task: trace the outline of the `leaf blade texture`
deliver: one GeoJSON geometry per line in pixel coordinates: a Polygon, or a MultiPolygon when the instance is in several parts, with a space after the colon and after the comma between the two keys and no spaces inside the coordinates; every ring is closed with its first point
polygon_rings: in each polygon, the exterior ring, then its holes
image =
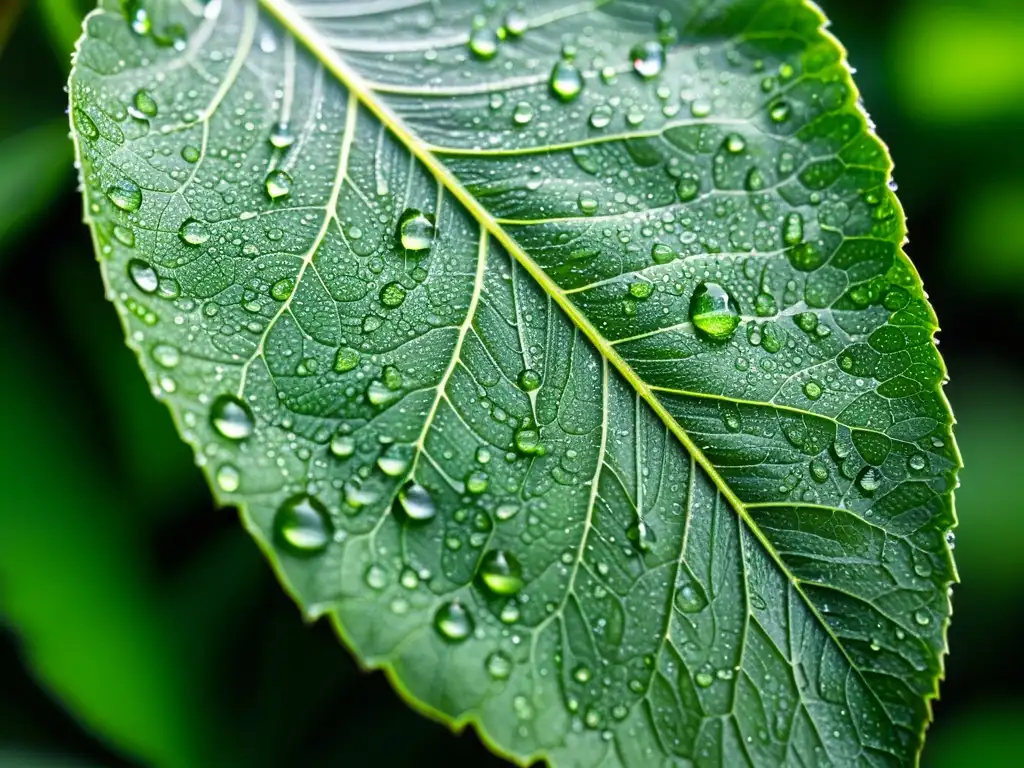
{"type": "Polygon", "coordinates": [[[904,252],[904,216],[889,185],[891,162],[862,113],[839,45],[822,30],[823,16],[805,2],[531,4],[528,11],[467,3],[216,1],[103,4],[88,20],[71,83],[72,116],[82,162],[88,215],[109,289],[156,394],[167,401],[220,501],[240,506],[246,524],[307,616],[328,615],[362,663],[383,668],[415,706],[458,727],[473,721],[492,748],[522,763],[543,757],[558,765],[912,762],[919,752],[941,669],[954,568],[947,539],[958,458],[941,385],[946,373],[933,342],[936,320],[904,252]]]}

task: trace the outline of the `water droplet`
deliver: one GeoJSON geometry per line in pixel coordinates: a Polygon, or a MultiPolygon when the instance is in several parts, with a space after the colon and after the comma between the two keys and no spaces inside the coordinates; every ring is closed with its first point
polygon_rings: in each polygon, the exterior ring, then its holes
{"type": "Polygon", "coordinates": [[[698,98],[691,103],[690,109],[691,115],[695,118],[703,118],[709,116],[712,110],[712,104],[708,99],[698,98]]]}
{"type": "Polygon", "coordinates": [[[399,219],[398,236],[402,247],[408,251],[418,252],[427,250],[432,247],[436,234],[435,222],[434,217],[416,209],[406,209],[399,219]]]}
{"type": "Polygon", "coordinates": [[[335,457],[343,459],[352,456],[355,450],[355,442],[354,438],[348,435],[338,433],[332,439],[330,445],[330,451],[335,457]]]}
{"type": "Polygon", "coordinates": [[[583,78],[578,68],[570,62],[563,59],[557,62],[553,67],[550,78],[550,86],[553,93],[563,102],[573,101],[580,93],[584,84],[583,78]]]}
{"type": "Polygon", "coordinates": [[[229,493],[234,493],[239,489],[241,477],[238,469],[234,466],[230,464],[224,464],[217,470],[216,477],[216,482],[222,491],[229,493]]]}
{"type": "Polygon", "coordinates": [[[956,534],[952,531],[946,532],[945,540],[948,547],[951,551],[955,549],[956,543],[956,534]]]}
{"type": "Polygon", "coordinates": [[[810,473],[815,482],[819,483],[823,483],[827,481],[829,476],[829,471],[828,466],[822,459],[813,459],[810,463],[810,473]]]}
{"type": "Polygon", "coordinates": [[[648,41],[634,45],[630,52],[630,58],[635,72],[645,79],[652,78],[660,74],[665,66],[665,49],[659,41],[648,41]]]}
{"type": "Polygon", "coordinates": [[[278,301],[286,301],[291,295],[294,288],[294,281],[290,278],[283,278],[273,284],[270,291],[271,297],[278,301]]]}
{"type": "Polygon", "coordinates": [[[637,281],[629,285],[629,294],[635,298],[643,300],[649,297],[653,290],[653,286],[650,282],[644,281],[637,281]]]}
{"type": "Polygon", "coordinates": [[[541,376],[537,371],[530,369],[525,369],[518,375],[518,384],[521,389],[527,392],[535,391],[541,386],[542,380],[541,376]]]}
{"type": "Polygon", "coordinates": [[[140,36],[148,35],[152,29],[151,21],[143,0],[124,0],[123,5],[124,13],[133,32],[140,36]]]}
{"type": "Polygon", "coordinates": [[[523,126],[529,124],[533,117],[534,111],[532,105],[525,101],[521,101],[515,105],[512,117],[515,124],[523,126]]]}
{"type": "Polygon", "coordinates": [[[137,288],[144,293],[151,294],[155,292],[159,286],[159,278],[155,270],[148,262],[137,259],[131,259],[127,265],[127,272],[130,279],[137,288]]]}
{"type": "Polygon", "coordinates": [[[364,573],[364,582],[372,589],[378,591],[383,590],[387,585],[388,581],[386,572],[379,564],[371,564],[366,569],[364,573]]]}
{"type": "Polygon", "coordinates": [[[598,201],[594,195],[588,191],[583,191],[579,193],[577,201],[578,209],[584,214],[589,216],[593,215],[597,212],[599,205],[598,201]]]}
{"type": "Polygon", "coordinates": [[[488,484],[488,476],[485,472],[479,471],[473,471],[467,475],[465,482],[466,489],[469,493],[478,495],[483,493],[487,490],[488,484]]]}
{"type": "Polygon", "coordinates": [[[914,471],[921,471],[925,469],[926,465],[926,460],[924,456],[920,454],[915,454],[909,458],[908,463],[909,468],[914,471]]]}
{"type": "Polygon", "coordinates": [[[684,584],[676,590],[675,605],[680,612],[689,613],[696,613],[704,609],[707,605],[707,600],[702,589],[695,583],[692,582],[684,584]]]}
{"type": "Polygon", "coordinates": [[[269,136],[269,142],[274,148],[281,149],[287,149],[295,142],[295,135],[286,124],[278,123],[274,128],[269,136]]]}
{"type": "Polygon", "coordinates": [[[727,151],[733,154],[738,154],[743,152],[746,148],[746,141],[740,134],[731,134],[726,140],[724,145],[727,151]]]}
{"type": "Polygon", "coordinates": [[[502,609],[499,615],[501,621],[506,624],[513,624],[519,620],[520,616],[520,611],[517,603],[513,601],[509,601],[502,609]]]}
{"type": "Polygon", "coordinates": [[[599,105],[592,110],[589,120],[592,127],[596,129],[601,129],[607,127],[611,122],[613,115],[612,109],[607,105],[599,105]]]}
{"type": "Polygon", "coordinates": [[[817,400],[823,395],[823,388],[817,381],[811,380],[804,384],[803,389],[804,395],[811,400],[817,400]]]}
{"type": "Polygon", "coordinates": [[[344,373],[356,368],[359,364],[361,357],[359,352],[349,347],[340,347],[336,355],[334,365],[334,370],[339,373],[344,373]]]}
{"type": "Polygon", "coordinates": [[[638,551],[645,552],[650,549],[655,540],[653,532],[642,520],[638,520],[630,525],[626,532],[626,537],[638,551]]]}
{"type": "Polygon", "coordinates": [[[656,243],[652,246],[651,255],[652,261],[656,264],[665,264],[674,260],[676,255],[672,248],[662,243],[656,243]]]}
{"type": "Polygon", "coordinates": [[[755,192],[764,189],[766,183],[763,175],[757,167],[751,168],[747,175],[745,185],[746,191],[755,192]]]}
{"type": "Polygon", "coordinates": [[[708,282],[700,284],[694,292],[690,305],[690,318],[696,328],[707,337],[716,341],[724,341],[732,336],[740,322],[740,315],[733,299],[722,286],[715,283],[708,282]]]}
{"type": "Polygon", "coordinates": [[[543,455],[545,452],[545,448],[542,443],[538,429],[530,427],[522,427],[515,432],[514,437],[514,443],[517,450],[524,455],[543,455]]]}
{"type": "Polygon", "coordinates": [[[428,490],[417,483],[412,482],[406,485],[400,493],[399,500],[402,508],[409,519],[418,522],[425,522],[435,518],[437,511],[436,505],[428,490]]]}
{"type": "Polygon", "coordinates": [[[201,156],[201,152],[200,148],[193,145],[187,145],[181,149],[181,156],[183,160],[189,163],[197,163],[201,156]]]}
{"type": "Polygon", "coordinates": [[[151,93],[144,89],[140,89],[134,96],[134,106],[136,110],[143,115],[151,118],[156,116],[158,112],[158,107],[156,102],[151,93]]]}
{"type": "Polygon", "coordinates": [[[107,196],[116,207],[127,212],[135,212],[140,208],[142,201],[142,191],[135,182],[125,179],[114,183],[107,191],[107,196]]]}
{"type": "Polygon", "coordinates": [[[439,634],[448,641],[457,643],[466,640],[473,631],[474,623],[471,615],[461,602],[455,600],[442,605],[434,616],[434,625],[439,634]]]}
{"type": "Polygon", "coordinates": [[[786,246],[795,246],[799,244],[803,241],[804,233],[804,224],[802,214],[794,212],[788,215],[786,218],[783,231],[783,241],[786,246]]]}
{"type": "Polygon", "coordinates": [[[486,27],[480,27],[472,30],[469,40],[469,46],[470,50],[477,58],[485,61],[493,59],[497,54],[499,43],[500,42],[497,34],[494,30],[486,27]]]}
{"type": "Polygon", "coordinates": [[[914,619],[917,624],[921,626],[926,626],[930,624],[931,618],[928,612],[922,609],[917,611],[914,615],[914,619]]]}
{"type": "Polygon", "coordinates": [[[267,174],[265,181],[265,188],[268,196],[273,200],[275,200],[286,197],[292,192],[293,181],[290,175],[286,172],[282,170],[274,170],[267,174]]]}
{"type": "Polygon", "coordinates": [[[573,672],[573,677],[576,682],[583,684],[585,684],[590,681],[592,676],[589,668],[584,665],[579,665],[573,672]]]}
{"type": "Polygon", "coordinates": [[[698,686],[704,688],[710,687],[714,680],[713,676],[707,672],[698,672],[695,676],[695,681],[698,686]]]}
{"type": "Polygon", "coordinates": [[[153,349],[151,353],[152,357],[157,364],[165,368],[170,369],[175,368],[180,362],[180,351],[176,347],[162,344],[158,344],[153,349]]]}
{"type": "Polygon", "coordinates": [[[252,412],[246,404],[233,395],[220,395],[213,402],[210,412],[210,418],[212,426],[222,437],[235,441],[241,441],[251,436],[255,428],[255,421],[252,412]]]}
{"type": "Polygon", "coordinates": [[[785,102],[780,101],[773,104],[769,109],[769,114],[772,121],[776,123],[783,123],[789,119],[791,112],[790,106],[785,102]]]}
{"type": "Polygon", "coordinates": [[[406,473],[411,463],[413,450],[412,446],[401,444],[397,444],[389,447],[386,452],[377,459],[377,465],[386,476],[393,477],[400,477],[406,473]]]}
{"type": "Polygon", "coordinates": [[[379,296],[381,304],[388,308],[396,308],[402,305],[406,298],[407,292],[404,286],[398,282],[390,282],[381,289],[379,296]]]}
{"type": "Polygon", "coordinates": [[[330,521],[327,509],[316,499],[304,494],[300,494],[290,498],[279,507],[274,519],[274,529],[278,542],[295,554],[308,555],[319,553],[326,549],[333,535],[333,527],[330,521]]]}
{"type": "Polygon", "coordinates": [[[80,134],[90,141],[97,139],[99,136],[99,131],[95,123],[85,112],[76,107],[73,112],[73,117],[74,123],[80,134]]]}
{"type": "Polygon", "coordinates": [[[521,10],[513,9],[507,12],[505,19],[504,27],[508,34],[513,37],[519,37],[523,35],[528,28],[528,20],[525,14],[521,10]]]}
{"type": "Polygon", "coordinates": [[[498,506],[495,512],[495,516],[498,520],[503,522],[515,517],[519,510],[519,505],[512,503],[506,503],[498,506]]]}
{"type": "Polygon", "coordinates": [[[479,566],[478,575],[485,586],[494,594],[508,596],[517,594],[524,586],[521,565],[513,555],[502,550],[490,550],[483,557],[479,566]]]}
{"type": "Polygon", "coordinates": [[[187,219],[181,226],[179,233],[181,240],[187,244],[192,245],[200,245],[205,243],[209,240],[210,234],[206,225],[198,220],[192,219],[187,219]]]}
{"type": "Polygon", "coordinates": [[[873,467],[868,466],[861,470],[858,476],[857,481],[862,491],[867,495],[871,495],[876,492],[880,485],[880,481],[877,470],[873,467]]]}
{"type": "Polygon", "coordinates": [[[488,673],[493,679],[500,680],[505,680],[509,678],[513,669],[513,665],[511,659],[500,651],[498,651],[489,655],[486,660],[486,668],[488,673]]]}
{"type": "Polygon", "coordinates": [[[700,178],[696,173],[688,172],[682,175],[678,180],[676,186],[677,196],[681,202],[688,202],[693,200],[700,194],[701,188],[701,182],[700,178]]]}
{"type": "Polygon", "coordinates": [[[486,464],[490,462],[491,458],[491,453],[488,447],[484,446],[477,447],[475,454],[475,460],[481,464],[486,464]]]}

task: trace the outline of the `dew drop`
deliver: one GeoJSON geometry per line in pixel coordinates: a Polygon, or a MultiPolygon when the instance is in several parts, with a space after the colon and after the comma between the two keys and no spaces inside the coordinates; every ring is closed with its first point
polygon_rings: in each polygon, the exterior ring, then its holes
{"type": "Polygon", "coordinates": [[[206,225],[198,220],[192,219],[187,219],[181,226],[179,230],[179,235],[182,241],[190,245],[200,245],[205,243],[209,240],[210,234],[206,225]]]}
{"type": "Polygon", "coordinates": [[[541,441],[541,438],[538,430],[531,427],[522,427],[515,432],[514,437],[514,443],[517,450],[524,455],[543,455],[545,452],[545,448],[541,441]]]}
{"type": "Polygon", "coordinates": [[[786,217],[783,232],[783,241],[786,246],[795,246],[799,244],[803,241],[804,233],[804,225],[803,218],[800,213],[793,212],[786,217]]]}
{"type": "Polygon", "coordinates": [[[931,618],[929,614],[923,610],[918,610],[914,615],[914,619],[916,623],[920,626],[926,626],[930,624],[931,618]]]}
{"type": "Polygon", "coordinates": [[[211,407],[210,416],[211,424],[217,433],[228,440],[240,441],[249,437],[254,433],[255,422],[252,412],[246,404],[233,395],[221,395],[216,398],[211,407]]]}
{"type": "Polygon", "coordinates": [[[529,102],[522,101],[516,104],[513,113],[513,122],[517,125],[524,126],[530,123],[533,118],[534,112],[533,107],[529,102]]]}
{"type": "Polygon", "coordinates": [[[552,91],[558,99],[564,102],[569,102],[575,100],[582,90],[584,83],[582,75],[577,67],[570,62],[563,59],[557,62],[553,67],[550,78],[550,86],[552,91]]]}
{"type": "Polygon", "coordinates": [[[152,294],[159,288],[159,278],[154,268],[148,262],[138,259],[131,259],[127,265],[127,273],[132,282],[142,293],[152,294]]]}
{"type": "Polygon", "coordinates": [[[326,507],[316,499],[304,494],[300,494],[290,498],[279,507],[274,519],[274,531],[278,542],[295,554],[304,555],[313,555],[326,549],[333,535],[333,529],[326,507]]]}
{"type": "Polygon", "coordinates": [[[662,243],[656,243],[652,246],[651,255],[652,261],[656,264],[665,264],[674,260],[676,255],[672,248],[662,243]]]}
{"type": "Polygon", "coordinates": [[[410,208],[404,211],[399,220],[398,229],[398,236],[401,246],[408,251],[418,252],[430,249],[436,236],[436,230],[434,217],[419,210],[410,208]]]}
{"type": "Polygon", "coordinates": [[[286,301],[291,295],[294,288],[294,281],[290,278],[283,278],[273,284],[270,291],[271,297],[278,301],[286,301]]]}
{"type": "Polygon", "coordinates": [[[486,473],[478,470],[469,473],[465,480],[466,489],[469,493],[477,495],[484,493],[488,487],[489,479],[486,473]]]}
{"type": "Polygon", "coordinates": [[[497,595],[509,596],[514,595],[521,591],[524,585],[521,566],[517,559],[510,553],[499,549],[489,551],[482,557],[478,572],[479,578],[489,591],[497,595]]]}
{"type": "Polygon", "coordinates": [[[491,677],[496,680],[505,680],[510,677],[513,667],[511,659],[506,655],[499,651],[489,654],[486,660],[486,670],[491,677]]]}
{"type": "Polygon", "coordinates": [[[518,376],[518,384],[521,389],[527,392],[531,392],[536,390],[541,386],[542,380],[541,376],[537,371],[530,369],[524,369],[518,376]]]}
{"type": "Polygon", "coordinates": [[[724,288],[716,283],[706,282],[699,285],[695,291],[690,303],[690,318],[696,328],[707,337],[716,341],[724,341],[732,336],[740,322],[740,316],[734,301],[724,288]]]}
{"type": "Polygon", "coordinates": [[[437,508],[433,498],[427,489],[417,483],[413,482],[405,486],[399,495],[399,501],[403,510],[410,520],[418,522],[425,522],[434,518],[437,513],[437,508]]]}
{"type": "Polygon", "coordinates": [[[234,493],[239,489],[241,477],[238,469],[234,466],[230,464],[223,464],[217,471],[215,480],[218,486],[221,490],[227,493],[234,493]]]}
{"type": "Polygon", "coordinates": [[[579,193],[577,201],[578,209],[585,215],[593,215],[597,212],[599,205],[598,201],[594,195],[588,191],[584,191],[579,193]]]}
{"type": "Polygon", "coordinates": [[[781,123],[785,122],[789,119],[791,112],[790,106],[785,102],[776,102],[769,108],[769,114],[772,121],[776,123],[781,123]]]}
{"type": "Polygon", "coordinates": [[[803,389],[804,395],[811,400],[817,400],[823,395],[823,388],[817,381],[811,380],[804,384],[803,389]]]}
{"type": "Polygon", "coordinates": [[[713,676],[707,672],[698,672],[695,676],[695,681],[698,686],[703,688],[707,688],[711,686],[714,680],[713,676]]]}
{"type": "Polygon", "coordinates": [[[148,12],[144,4],[144,0],[124,0],[123,5],[125,15],[133,32],[137,35],[144,36],[150,33],[152,26],[148,12]]]}
{"type": "Polygon", "coordinates": [[[133,102],[135,109],[144,116],[152,118],[156,116],[158,112],[158,107],[156,102],[151,93],[145,89],[141,89],[135,93],[133,102]]]}
{"type": "Polygon", "coordinates": [[[389,477],[399,477],[405,474],[409,468],[412,460],[412,448],[407,445],[397,444],[389,447],[386,452],[377,459],[377,464],[383,473],[389,477]]]}
{"type": "Polygon", "coordinates": [[[295,135],[286,124],[278,123],[274,128],[269,136],[269,143],[275,148],[284,150],[291,147],[295,140],[295,135]]]}
{"type": "Polygon", "coordinates": [[[184,161],[190,163],[196,163],[200,159],[201,153],[201,149],[193,145],[187,145],[181,149],[181,156],[184,161]]]}
{"type": "Polygon", "coordinates": [[[880,486],[880,481],[877,470],[873,467],[868,466],[862,469],[858,476],[857,481],[863,493],[870,495],[874,494],[880,486]]]}
{"type": "Polygon", "coordinates": [[[364,581],[368,587],[376,591],[383,590],[387,585],[388,581],[386,572],[380,565],[374,564],[370,564],[366,569],[364,573],[364,581]]]}
{"type": "Polygon", "coordinates": [[[607,127],[611,122],[613,115],[612,109],[607,105],[599,105],[594,108],[591,113],[589,119],[590,125],[596,129],[601,129],[607,127]]]}
{"type": "Polygon", "coordinates": [[[474,627],[472,616],[461,602],[456,600],[444,604],[438,610],[434,618],[434,627],[443,638],[454,643],[464,642],[471,634],[474,627]]]}
{"type": "Polygon", "coordinates": [[[381,289],[379,296],[382,306],[389,308],[396,308],[402,305],[406,298],[407,292],[404,286],[398,282],[390,282],[381,289]]]}
{"type": "Polygon", "coordinates": [[[500,42],[497,33],[492,29],[485,27],[480,27],[473,30],[469,39],[469,49],[476,58],[486,61],[492,59],[496,56],[500,42]]]}
{"type": "Polygon", "coordinates": [[[520,37],[525,33],[528,28],[528,20],[525,14],[521,10],[512,9],[506,15],[504,25],[506,32],[513,37],[520,37]]]}
{"type": "Polygon", "coordinates": [[[746,141],[740,134],[731,134],[726,140],[724,145],[727,151],[732,154],[738,154],[743,152],[746,148],[746,141]]]}
{"type": "Polygon", "coordinates": [[[630,52],[630,57],[635,73],[646,79],[655,77],[661,73],[665,64],[665,49],[659,41],[648,41],[634,45],[630,52]]]}
{"type": "Polygon", "coordinates": [[[354,454],[355,450],[355,441],[352,436],[338,433],[332,439],[330,445],[330,451],[335,457],[343,459],[348,458],[354,454]]]}
{"type": "Polygon", "coordinates": [[[151,353],[153,360],[162,367],[169,369],[175,368],[180,362],[180,352],[178,348],[170,345],[160,344],[154,347],[151,353]]]}
{"type": "Polygon", "coordinates": [[[265,181],[265,188],[268,196],[273,200],[281,199],[288,196],[291,192],[293,184],[293,180],[287,172],[280,170],[274,170],[267,174],[265,181]]]}
{"type": "Polygon", "coordinates": [[[358,366],[361,358],[358,351],[348,347],[340,347],[336,355],[334,365],[334,370],[339,373],[344,373],[354,369],[358,366]]]}
{"type": "Polygon", "coordinates": [[[95,123],[85,112],[78,108],[74,108],[73,117],[74,123],[80,134],[90,141],[96,140],[99,136],[99,131],[95,123]]]}
{"type": "Polygon", "coordinates": [[[678,180],[676,186],[676,192],[678,197],[681,202],[688,202],[693,200],[700,194],[701,184],[700,178],[696,173],[688,172],[682,175],[678,180]]]}
{"type": "Polygon", "coordinates": [[[142,191],[135,182],[125,179],[114,183],[107,191],[107,196],[116,207],[127,212],[135,212],[140,208],[142,201],[142,191]]]}

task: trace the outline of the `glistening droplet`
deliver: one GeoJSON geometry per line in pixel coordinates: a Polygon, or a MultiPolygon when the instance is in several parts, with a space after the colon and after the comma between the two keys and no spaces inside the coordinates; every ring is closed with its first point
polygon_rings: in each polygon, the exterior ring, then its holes
{"type": "Polygon", "coordinates": [[[278,543],[295,554],[308,556],[322,552],[330,543],[333,533],[333,528],[327,510],[320,501],[303,493],[290,498],[279,507],[274,519],[274,532],[278,543]]]}
{"type": "Polygon", "coordinates": [[[488,551],[483,557],[480,563],[478,574],[483,584],[494,594],[508,596],[516,594],[521,591],[524,585],[521,565],[514,555],[501,549],[488,551]]]}

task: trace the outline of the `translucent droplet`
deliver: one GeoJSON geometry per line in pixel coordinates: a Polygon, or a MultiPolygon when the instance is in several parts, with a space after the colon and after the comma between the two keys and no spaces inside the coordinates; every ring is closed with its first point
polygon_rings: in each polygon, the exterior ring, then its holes
{"type": "Polygon", "coordinates": [[[500,680],[505,680],[510,677],[513,667],[511,659],[500,651],[489,654],[486,660],[486,668],[488,673],[493,679],[500,680]]]}
{"type": "Polygon", "coordinates": [[[695,118],[703,118],[709,116],[712,110],[712,105],[710,101],[702,98],[697,98],[691,104],[690,109],[691,115],[695,118]]]}
{"type": "Polygon", "coordinates": [[[732,336],[740,322],[739,312],[734,301],[724,288],[716,283],[707,282],[700,284],[694,292],[690,304],[690,318],[696,328],[709,339],[723,342],[732,336]]]}
{"type": "Polygon", "coordinates": [[[804,224],[802,215],[795,212],[788,215],[786,218],[783,230],[783,241],[786,246],[795,246],[799,244],[803,241],[804,233],[804,224]]]}
{"type": "Polygon", "coordinates": [[[506,503],[498,506],[495,512],[495,516],[498,520],[503,522],[512,519],[519,511],[519,505],[512,503],[506,503]]]}
{"type": "Polygon", "coordinates": [[[344,373],[356,368],[359,364],[361,357],[359,352],[349,347],[341,347],[335,355],[334,370],[339,373],[344,373]]]}
{"type": "Polygon", "coordinates": [[[521,565],[513,555],[503,550],[490,550],[483,556],[478,570],[478,574],[483,584],[494,594],[508,596],[514,595],[521,591],[524,585],[521,565]]]}
{"type": "Polygon", "coordinates": [[[472,634],[474,623],[471,615],[461,602],[456,600],[444,604],[438,610],[434,618],[434,625],[439,634],[448,641],[457,643],[465,640],[472,634]]]}
{"type": "Polygon", "coordinates": [[[132,229],[119,225],[115,225],[112,231],[115,238],[123,245],[130,248],[134,247],[136,240],[134,232],[132,229]]]}
{"type": "Polygon", "coordinates": [[[293,184],[293,180],[289,174],[282,170],[273,170],[266,176],[265,183],[265,188],[268,196],[273,200],[281,199],[288,196],[291,192],[293,184]]]}
{"type": "Polygon", "coordinates": [[[416,209],[406,209],[399,219],[398,235],[401,246],[408,251],[418,252],[427,250],[432,247],[436,234],[435,222],[434,217],[416,209]]]}
{"type": "Polygon", "coordinates": [[[421,522],[425,522],[435,518],[437,511],[437,507],[431,495],[427,489],[417,483],[408,483],[399,494],[399,500],[403,510],[410,520],[421,522]]]}
{"type": "Polygon", "coordinates": [[[133,32],[140,36],[144,36],[150,33],[152,26],[148,12],[144,4],[144,0],[124,0],[123,7],[125,15],[133,32]]]}
{"type": "Polygon", "coordinates": [[[613,115],[612,109],[606,105],[599,105],[592,110],[589,120],[592,127],[596,129],[601,129],[607,127],[611,122],[613,115]]]}
{"type": "Polygon", "coordinates": [[[330,445],[330,451],[335,457],[344,459],[353,455],[356,447],[354,438],[352,436],[338,433],[332,439],[330,445]]]}
{"type": "Polygon", "coordinates": [[[515,105],[512,117],[515,124],[520,125],[526,125],[530,123],[534,114],[533,106],[529,102],[521,101],[515,105]]]}
{"type": "Polygon", "coordinates": [[[783,123],[789,119],[791,112],[790,106],[785,102],[780,101],[773,104],[769,109],[769,114],[772,121],[776,123],[783,123]]]}
{"type": "Polygon", "coordinates": [[[144,89],[140,89],[135,95],[133,101],[135,109],[144,116],[149,117],[155,117],[158,112],[158,105],[150,92],[144,89]]]}
{"type": "Polygon", "coordinates": [[[376,380],[371,382],[367,389],[367,399],[373,406],[382,407],[392,404],[400,398],[401,393],[390,387],[385,383],[376,380]]]}
{"type": "Polygon", "coordinates": [[[514,437],[514,443],[517,450],[524,455],[542,455],[546,452],[541,440],[540,435],[538,430],[531,427],[522,427],[515,432],[514,437]]]}
{"type": "Polygon", "coordinates": [[[650,282],[644,281],[637,281],[629,285],[629,294],[635,298],[643,300],[649,297],[653,290],[653,286],[650,282]]]}
{"type": "Polygon", "coordinates": [[[272,131],[269,137],[269,142],[274,148],[281,149],[288,149],[294,142],[296,137],[287,125],[278,123],[272,131]]]}
{"type": "Polygon", "coordinates": [[[648,41],[634,45],[630,52],[634,71],[643,78],[653,78],[661,73],[665,64],[665,49],[659,41],[648,41]]]}
{"type": "Polygon", "coordinates": [[[181,149],[181,155],[182,159],[189,163],[197,163],[201,156],[201,152],[200,148],[193,145],[187,145],[181,149]]]}
{"type": "Polygon", "coordinates": [[[599,203],[595,196],[591,192],[583,191],[579,193],[577,201],[578,209],[584,214],[589,216],[594,214],[598,211],[599,203]]]}
{"type": "Polygon", "coordinates": [[[479,27],[471,32],[469,40],[469,47],[474,56],[482,60],[490,60],[494,58],[497,53],[500,42],[496,32],[492,29],[485,27],[479,27]]]}
{"type": "Polygon", "coordinates": [[[924,610],[918,610],[914,615],[915,622],[921,626],[926,626],[930,624],[931,618],[929,614],[924,610]]]}
{"type": "Polygon", "coordinates": [[[682,175],[678,180],[676,186],[677,196],[681,202],[688,202],[693,200],[700,194],[701,188],[701,182],[700,178],[696,173],[688,172],[682,175]]]}
{"type": "Polygon", "coordinates": [[[806,397],[811,400],[817,400],[822,396],[823,390],[820,384],[814,380],[810,380],[804,384],[803,391],[806,397]]]}
{"type": "Polygon", "coordinates": [[[140,208],[142,201],[142,193],[140,188],[135,182],[125,179],[114,183],[107,191],[107,196],[116,207],[127,212],[135,212],[140,208]]]}
{"type": "Polygon", "coordinates": [[[867,495],[871,495],[876,492],[880,485],[880,481],[877,470],[873,467],[868,466],[862,469],[858,476],[857,481],[862,491],[867,495]]]}
{"type": "Polygon", "coordinates": [[[479,471],[473,471],[467,475],[465,482],[466,489],[469,493],[478,495],[483,493],[487,490],[488,484],[488,476],[485,472],[479,471]]]}
{"type": "Polygon", "coordinates": [[[180,362],[180,350],[172,345],[158,344],[153,349],[151,353],[153,360],[162,367],[169,369],[175,368],[180,362]]]}
{"type": "Polygon", "coordinates": [[[711,686],[714,680],[713,676],[707,672],[698,672],[695,676],[695,681],[698,686],[702,688],[706,688],[711,686]]]}
{"type": "Polygon", "coordinates": [[[73,118],[75,126],[83,137],[91,141],[99,138],[99,131],[93,120],[85,112],[78,108],[73,111],[73,118]]]}
{"type": "Polygon", "coordinates": [[[311,555],[321,552],[327,548],[333,536],[333,528],[327,509],[316,499],[304,494],[300,494],[290,498],[279,507],[274,519],[274,531],[279,544],[299,555],[311,555]]]}
{"type": "Polygon", "coordinates": [[[389,308],[396,308],[402,305],[406,298],[407,292],[404,286],[398,282],[390,282],[381,289],[379,296],[380,301],[383,306],[389,308]]]}
{"type": "Polygon", "coordinates": [[[210,234],[206,224],[194,219],[187,219],[181,226],[179,230],[179,235],[182,241],[190,245],[200,245],[205,243],[209,240],[210,234]]]}
{"type": "Polygon", "coordinates": [[[525,33],[528,27],[528,20],[525,14],[521,10],[511,9],[506,15],[504,25],[506,32],[513,37],[520,37],[525,33]]]}
{"type": "Polygon", "coordinates": [[[550,86],[553,93],[563,102],[573,101],[580,93],[584,84],[582,75],[577,67],[570,62],[563,59],[555,63],[550,76],[550,86]]]}
{"type": "Polygon", "coordinates": [[[294,281],[290,278],[283,278],[274,283],[271,288],[270,293],[273,298],[278,301],[286,301],[292,294],[294,287],[294,281]]]}
{"type": "Polygon", "coordinates": [[[738,154],[743,152],[746,147],[746,141],[740,134],[732,134],[725,140],[725,147],[727,151],[733,154],[738,154]]]}
{"type": "Polygon", "coordinates": [[[142,293],[152,294],[159,288],[159,278],[154,268],[148,262],[137,259],[131,259],[127,265],[127,273],[131,281],[142,293]]]}
{"type": "Polygon", "coordinates": [[[382,590],[387,586],[388,580],[386,571],[379,564],[371,564],[366,569],[364,573],[364,581],[368,587],[376,591],[382,590]]]}
{"type": "Polygon", "coordinates": [[[911,470],[919,472],[925,469],[926,464],[926,460],[924,456],[920,454],[915,454],[909,458],[908,465],[911,470]]]}
{"type": "Polygon", "coordinates": [[[405,474],[408,470],[412,461],[413,450],[412,446],[401,444],[396,444],[389,447],[377,460],[377,465],[386,476],[393,477],[399,477],[405,474]]]}
{"type": "Polygon", "coordinates": [[[529,392],[537,390],[541,386],[542,380],[541,376],[537,371],[530,369],[525,369],[518,375],[518,383],[520,388],[525,391],[529,392]]]}
{"type": "Polygon", "coordinates": [[[241,477],[239,470],[234,466],[230,464],[223,464],[217,471],[215,479],[217,484],[221,490],[227,493],[234,493],[239,489],[241,477]]]}
{"type": "Polygon", "coordinates": [[[652,261],[657,264],[665,264],[674,260],[676,255],[672,248],[667,245],[661,243],[657,243],[652,246],[651,255],[652,261]]]}
{"type": "Polygon", "coordinates": [[[590,669],[584,665],[577,666],[573,672],[573,677],[576,682],[583,684],[585,684],[591,680],[592,675],[590,669]]]}
{"type": "Polygon", "coordinates": [[[210,414],[211,425],[222,437],[235,441],[241,441],[251,436],[255,428],[255,422],[252,412],[246,404],[233,395],[220,395],[214,401],[211,407],[210,414]]]}

